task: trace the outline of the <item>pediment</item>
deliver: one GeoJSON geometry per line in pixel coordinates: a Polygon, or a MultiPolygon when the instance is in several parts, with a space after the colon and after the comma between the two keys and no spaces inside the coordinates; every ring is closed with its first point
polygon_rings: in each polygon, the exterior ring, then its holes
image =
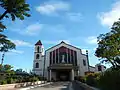
{"type": "Polygon", "coordinates": [[[59,49],[64,52],[66,49],[67,48],[71,49],[75,51],[80,50],[81,52],[81,49],[71,45],[66,43],[62,41],[62,42],[46,50],[47,51],[52,51],[56,49],[59,49]]]}

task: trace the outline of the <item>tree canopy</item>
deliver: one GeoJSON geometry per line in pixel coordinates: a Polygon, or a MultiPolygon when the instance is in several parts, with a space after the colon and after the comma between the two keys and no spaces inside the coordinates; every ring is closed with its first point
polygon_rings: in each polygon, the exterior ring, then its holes
{"type": "Polygon", "coordinates": [[[27,13],[27,11],[30,11],[29,6],[29,4],[26,4],[25,0],[0,0],[0,5],[5,11],[0,15],[0,19],[1,21],[4,17],[8,18],[11,17],[12,21],[14,21],[16,17],[20,19],[20,20],[24,20],[24,16],[30,17],[30,14],[27,13]]]}
{"type": "Polygon", "coordinates": [[[101,58],[102,62],[107,61],[105,62],[110,62],[111,63],[113,67],[119,66],[120,65],[119,61],[120,63],[120,18],[118,21],[114,23],[111,29],[111,31],[105,34],[100,34],[100,36],[98,38],[98,47],[95,52],[95,55],[100,58],[101,58]]]}

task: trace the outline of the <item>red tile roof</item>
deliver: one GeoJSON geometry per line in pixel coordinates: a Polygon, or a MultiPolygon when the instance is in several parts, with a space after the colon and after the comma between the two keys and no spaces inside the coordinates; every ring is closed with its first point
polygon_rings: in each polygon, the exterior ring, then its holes
{"type": "Polygon", "coordinates": [[[34,45],[42,45],[41,41],[40,40],[34,45]]]}

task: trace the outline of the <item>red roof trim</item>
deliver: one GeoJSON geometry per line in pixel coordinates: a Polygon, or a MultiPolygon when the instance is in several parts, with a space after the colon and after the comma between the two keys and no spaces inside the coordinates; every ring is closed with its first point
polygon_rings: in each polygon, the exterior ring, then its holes
{"type": "Polygon", "coordinates": [[[34,45],[42,45],[41,41],[40,40],[34,45]]]}

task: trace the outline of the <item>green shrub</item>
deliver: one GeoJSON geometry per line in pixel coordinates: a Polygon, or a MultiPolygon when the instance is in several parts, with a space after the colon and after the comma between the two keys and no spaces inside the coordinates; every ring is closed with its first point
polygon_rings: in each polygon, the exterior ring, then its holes
{"type": "Polygon", "coordinates": [[[96,87],[98,86],[97,80],[98,81],[100,74],[101,73],[90,73],[85,76],[85,81],[88,85],[96,87]]]}
{"type": "Polygon", "coordinates": [[[120,70],[116,71],[114,70],[110,70],[108,71],[107,71],[102,74],[101,75],[98,81],[99,88],[102,90],[120,90],[120,70]]]}
{"type": "Polygon", "coordinates": [[[30,77],[29,80],[31,82],[39,81],[38,77],[32,76],[34,77],[30,77]]]}
{"type": "Polygon", "coordinates": [[[14,82],[14,80],[12,78],[8,78],[7,80],[7,84],[15,83],[14,82]]]}
{"type": "Polygon", "coordinates": [[[85,78],[81,76],[77,76],[76,75],[75,80],[81,81],[79,82],[85,83],[85,78]]]}
{"type": "Polygon", "coordinates": [[[7,81],[6,80],[2,80],[1,83],[1,85],[6,84],[7,84],[7,81]]]}

